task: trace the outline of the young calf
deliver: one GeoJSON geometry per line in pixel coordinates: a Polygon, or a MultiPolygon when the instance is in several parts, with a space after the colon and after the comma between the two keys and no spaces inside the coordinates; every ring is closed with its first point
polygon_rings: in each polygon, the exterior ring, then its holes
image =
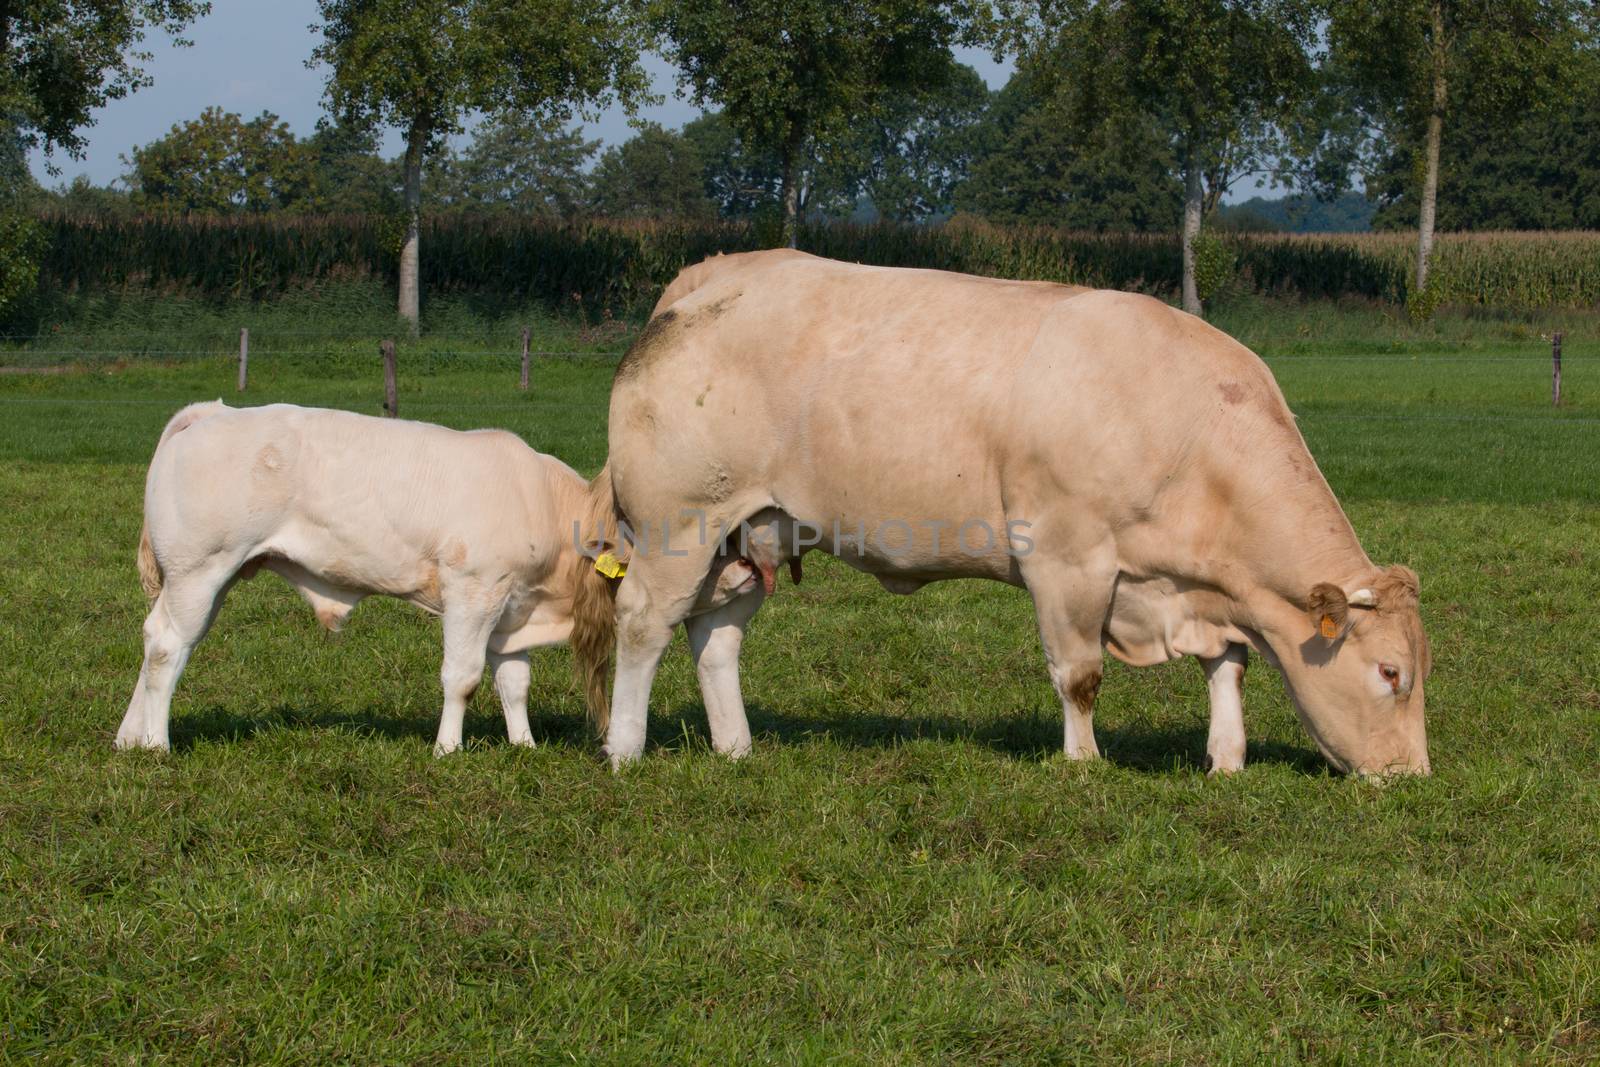
{"type": "MultiPolygon", "coordinates": [[[[465,707],[489,661],[512,743],[532,745],[526,705],[530,673],[527,650],[566,642],[572,633],[574,606],[604,595],[604,581],[577,545],[573,524],[586,522],[588,483],[563,462],[533,450],[512,433],[492,430],[461,432],[427,424],[285,405],[232,409],[218,401],[188,406],[171,419],[161,437],[148,472],[138,565],[145,592],[156,599],[144,624],[144,666],[115,741],[118,747],[168,748],[170,703],[178,677],[235,582],[265,568],[284,577],[307,599],[322,626],[337,631],[363,596],[381,594],[401,598],[443,618],[443,708],[435,749],[440,755],[460,748],[465,707]]],[[[696,607],[709,611],[749,587],[754,572],[744,561],[728,560],[710,577],[696,607]]],[[[604,722],[609,648],[578,651],[591,715],[604,722]]]]}

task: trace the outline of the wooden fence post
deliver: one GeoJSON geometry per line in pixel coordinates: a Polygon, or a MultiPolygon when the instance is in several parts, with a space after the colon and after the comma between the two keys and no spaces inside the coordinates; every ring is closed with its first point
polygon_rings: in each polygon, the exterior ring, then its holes
{"type": "Polygon", "coordinates": [[[247,327],[242,327],[240,332],[237,383],[237,392],[244,392],[247,386],[248,372],[249,333],[247,327]]]}
{"type": "Polygon", "coordinates": [[[1561,406],[1562,376],[1562,355],[1561,351],[1563,336],[1560,331],[1553,333],[1552,344],[1553,374],[1552,397],[1553,406],[1561,406]]]}
{"type": "Polygon", "coordinates": [[[527,326],[523,326],[521,333],[521,353],[520,390],[526,392],[529,387],[529,373],[531,329],[527,326]]]}
{"type": "Polygon", "coordinates": [[[388,417],[398,417],[398,401],[396,375],[396,359],[395,344],[393,340],[385,340],[380,343],[380,352],[382,357],[385,393],[384,413],[388,417]]]}

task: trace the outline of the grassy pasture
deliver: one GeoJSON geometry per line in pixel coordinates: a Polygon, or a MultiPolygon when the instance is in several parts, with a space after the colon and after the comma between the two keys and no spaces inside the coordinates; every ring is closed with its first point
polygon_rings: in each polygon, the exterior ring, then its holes
{"type": "MultiPolygon", "coordinates": [[[[1248,304],[1223,322],[1265,353],[1371,556],[1417,568],[1437,664],[1429,688],[1433,778],[1376,788],[1328,775],[1267,667],[1248,677],[1249,769],[1228,781],[1204,777],[1205,689],[1191,663],[1137,672],[1111,664],[1098,708],[1103,761],[1084,767],[1057,758],[1061,726],[1024,596],[996,585],[952,582],[904,599],[815,556],[798,588],[784,580],[746,642],[745,687],[758,749],[738,765],[714,756],[681,640],[658,679],[647,759],[619,777],[600,766],[562,650],[534,656],[533,752],[511,748],[486,683],[467,720],[468,752],[434,761],[439,630],[409,607],[369,600],[342,636],[325,636],[289,588],[268,575],[238,587],[177,690],[173,755],[114,754],[109,745],[137,672],[143,603],[132,564],[144,465],[162,423],[182,402],[235,394],[226,358],[0,376],[0,998],[0,1058],[65,1061],[702,1062],[1593,1062],[1600,1057],[1600,652],[1594,626],[1600,552],[1600,386],[1592,341],[1569,344],[1566,409],[1548,408],[1548,351],[1534,326],[1463,320],[1427,331],[1326,310],[1248,304]]],[[[602,459],[609,363],[599,358],[540,363],[531,395],[518,395],[508,349],[429,341],[402,351],[402,414],[457,426],[502,425],[591,473],[602,459]]],[[[253,360],[250,403],[284,400],[377,412],[382,398],[368,344],[337,357],[307,352],[253,360]]],[[[551,347],[603,346],[546,322],[551,347]]]]}

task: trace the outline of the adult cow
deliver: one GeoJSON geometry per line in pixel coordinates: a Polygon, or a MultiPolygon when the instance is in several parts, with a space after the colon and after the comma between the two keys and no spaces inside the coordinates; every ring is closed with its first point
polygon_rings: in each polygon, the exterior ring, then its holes
{"type": "Polygon", "coordinates": [[[652,677],[675,624],[686,619],[716,748],[737,756],[751,744],[736,673],[744,628],[771,587],[771,568],[816,544],[903,594],[938,579],[982,576],[1029,590],[1052,680],[1064,705],[1066,754],[1079,759],[1098,755],[1091,718],[1102,675],[1102,649],[1135,666],[1197,656],[1208,680],[1213,711],[1207,753],[1213,770],[1239,769],[1245,748],[1240,689],[1249,647],[1280,668],[1305,728],[1335,768],[1359,773],[1427,772],[1423,683],[1431,664],[1412,571],[1372,564],[1308,451],[1272,375],[1253,353],[1200,320],[1145,296],[940,272],[844,264],[789,251],[713,259],[686,270],[617,369],[610,405],[608,468],[592,486],[592,511],[611,497],[615,518],[646,534],[616,595],[617,668],[606,749],[615,765],[641,754],[652,677]],[[768,582],[711,613],[688,615],[718,549],[703,533],[754,518],[779,536],[759,564],[768,582]]]}

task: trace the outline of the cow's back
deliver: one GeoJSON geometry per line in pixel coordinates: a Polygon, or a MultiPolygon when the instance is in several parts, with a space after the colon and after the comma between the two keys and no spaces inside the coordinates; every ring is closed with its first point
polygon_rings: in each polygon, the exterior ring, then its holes
{"type": "Polygon", "coordinates": [[[1231,496],[1245,455],[1269,453],[1267,480],[1297,471],[1327,494],[1269,372],[1255,355],[1206,324],[1145,296],[929,271],[868,267],[808,257],[752,258],[738,270],[724,270],[656,315],[619,367],[611,405],[612,468],[625,513],[667,515],[676,507],[729,508],[776,503],[801,518],[828,523],[907,521],[954,514],[1000,527],[1039,500],[1072,498],[1078,513],[1109,529],[1147,521],[1165,495],[1186,495],[1186,514],[1201,514],[1218,498],[1231,496]]]}

